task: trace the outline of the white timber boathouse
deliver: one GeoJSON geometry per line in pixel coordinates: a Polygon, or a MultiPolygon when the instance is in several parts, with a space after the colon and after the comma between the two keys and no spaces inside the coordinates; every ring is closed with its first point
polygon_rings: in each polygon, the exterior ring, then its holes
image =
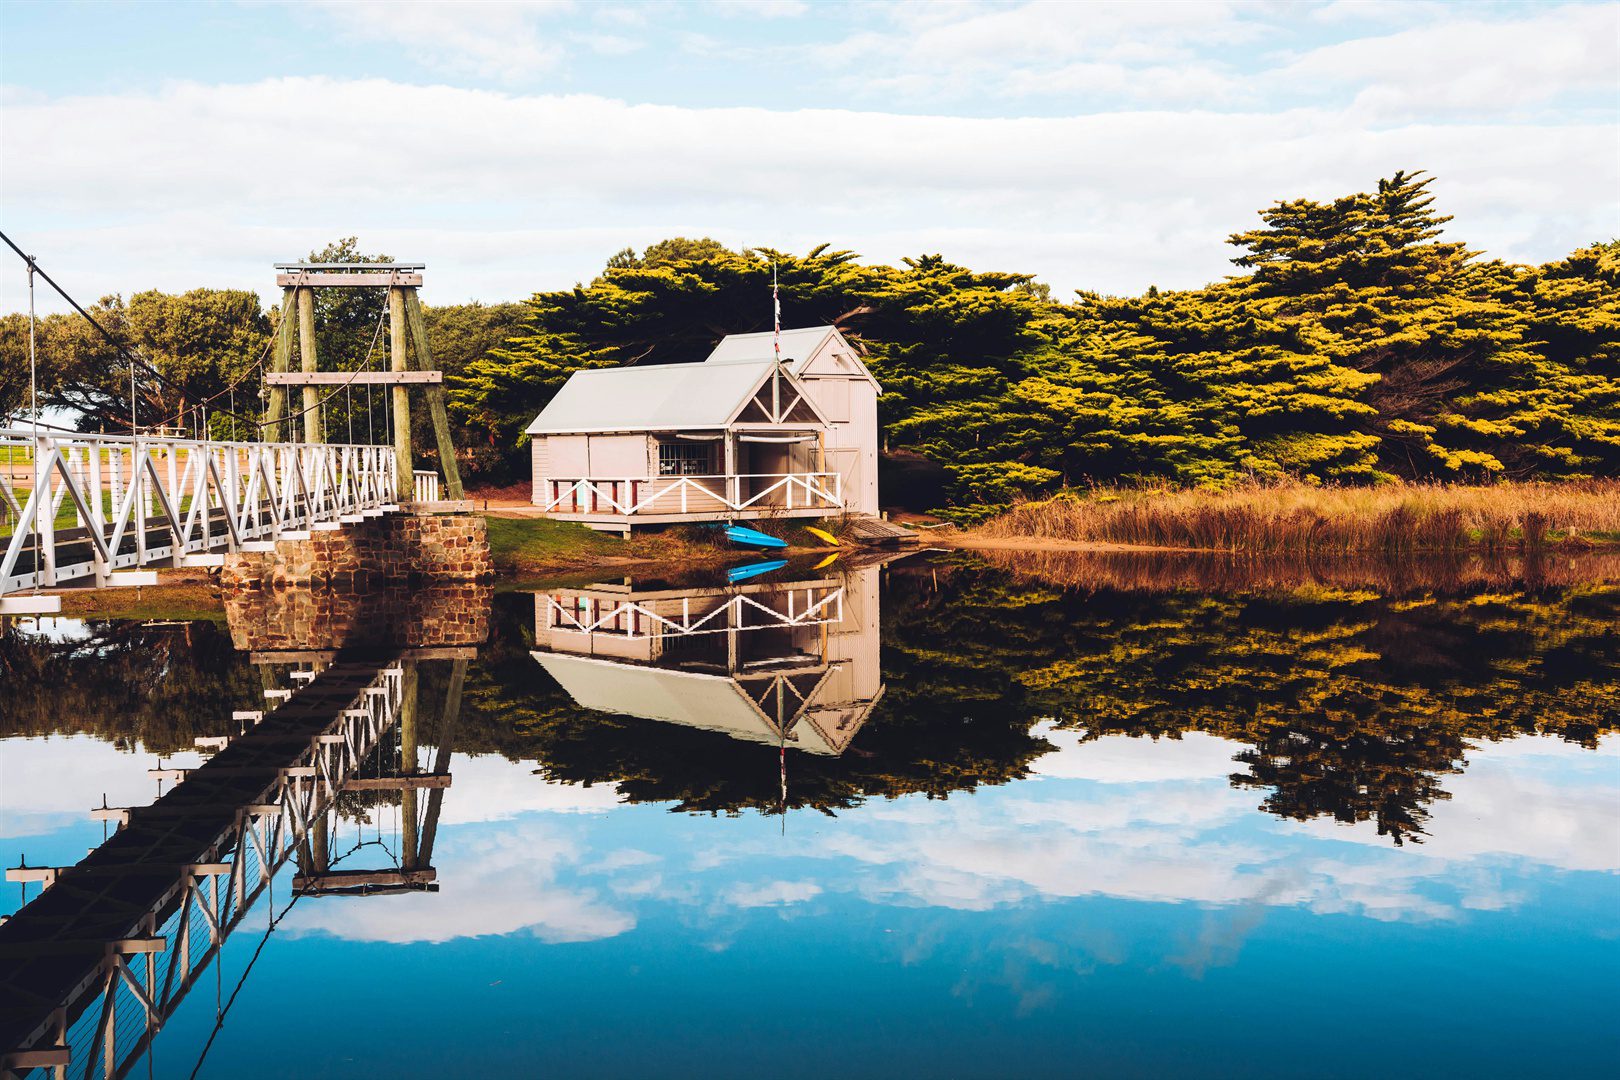
{"type": "Polygon", "coordinates": [[[594,369],[576,372],[529,426],[533,466],[533,501],[550,517],[577,521],[600,530],[626,533],[638,525],[782,518],[877,516],[878,385],[853,347],[833,326],[781,331],[781,364],[776,363],[772,332],[726,336],[704,362],[594,369]]]}

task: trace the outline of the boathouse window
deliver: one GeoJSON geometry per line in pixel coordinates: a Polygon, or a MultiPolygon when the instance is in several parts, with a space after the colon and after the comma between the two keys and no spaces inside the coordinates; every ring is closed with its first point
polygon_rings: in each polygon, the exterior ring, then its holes
{"type": "Polygon", "coordinates": [[[692,476],[711,475],[715,474],[714,459],[715,444],[688,442],[660,442],[659,447],[659,476],[692,476]]]}

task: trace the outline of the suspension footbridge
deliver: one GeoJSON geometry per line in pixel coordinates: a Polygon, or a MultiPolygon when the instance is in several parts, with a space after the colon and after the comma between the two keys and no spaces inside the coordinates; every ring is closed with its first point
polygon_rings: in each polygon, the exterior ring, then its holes
{"type": "MultiPolygon", "coordinates": [[[[38,424],[32,426],[0,429],[0,616],[60,611],[60,599],[45,589],[151,584],[159,567],[221,566],[229,552],[259,550],[405,509],[465,509],[441,374],[434,366],[420,301],[421,264],[280,264],[281,314],[255,369],[179,416],[192,419],[197,437],[175,437],[169,425],[143,429],[131,415],[129,435],[72,433],[38,424]],[[352,370],[319,371],[315,317],[316,289],[382,289],[384,299],[365,359],[352,370]],[[328,442],[324,413],[335,396],[359,386],[369,391],[382,387],[391,443],[328,442]],[[448,500],[440,500],[440,471],[415,469],[409,391],[425,395],[448,500]],[[228,393],[230,428],[262,434],[263,441],[210,440],[204,407],[228,393]],[[234,412],[235,388],[252,374],[260,377],[268,404],[264,420],[234,412]],[[385,324],[388,329],[388,366],[373,369],[372,361],[385,324]],[[288,388],[302,388],[302,410],[289,412],[288,388]]],[[[44,276],[92,325],[129,356],[131,410],[140,397],[140,373],[164,379],[44,276]]],[[[27,256],[31,284],[37,266],[27,256]]]]}

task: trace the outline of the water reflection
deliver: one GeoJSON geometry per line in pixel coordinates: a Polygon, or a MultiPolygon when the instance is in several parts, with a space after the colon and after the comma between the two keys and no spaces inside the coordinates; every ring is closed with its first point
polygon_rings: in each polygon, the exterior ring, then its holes
{"type": "Polygon", "coordinates": [[[631,580],[535,593],[535,659],[579,706],[604,712],[645,718],[723,733],[731,738],[835,756],[847,749],[883,694],[879,649],[878,562],[831,577],[801,577],[746,584],[639,587],[631,580]]]}
{"type": "MultiPolygon", "coordinates": [[[[298,1031],[300,1075],[457,1070],[489,1075],[744,1075],[768,1066],[779,1075],[1002,1074],[1015,1044],[1020,1075],[1069,1075],[1081,1059],[1109,1074],[1506,1074],[1592,1071],[1620,1051],[1606,1026],[1620,964],[1620,740],[1620,587],[1412,570],[1402,582],[1255,579],[1212,588],[1089,565],[1042,577],[980,559],[914,557],[865,567],[791,565],[744,581],[615,579],[479,598],[489,641],[389,659],[415,675],[415,722],[395,727],[357,774],[401,787],[346,786],[274,887],[306,886],[242,994],[298,1031]],[[1381,1036],[1376,1053],[1344,1015],[1394,986],[1426,986],[1445,983],[1429,1019],[1477,1032],[1438,1051],[1423,1025],[1381,1036]],[[383,1018],[361,1030],[324,1023],[310,983],[328,1007],[376,1002],[383,1018]],[[816,1025],[759,1011],[759,997],[823,1002],[816,1025]],[[625,996],[661,1003],[624,1038],[625,996]],[[1310,1002],[1278,1004],[1277,986],[1316,986],[1310,1002]]],[[[306,614],[264,620],[233,610],[229,624],[29,623],[0,632],[0,840],[38,861],[73,862],[101,832],[82,808],[149,801],[147,764],[202,765],[195,738],[236,733],[230,715],[304,682],[291,672],[353,660],[348,629],[270,652],[306,614]]],[[[217,1032],[218,1075],[285,1075],[287,1066],[249,1023],[217,1032]]],[[[215,1028],[215,1001],[203,993],[192,1015],[176,1013],[164,1036],[188,1065],[215,1028]]],[[[224,977],[242,976],[254,938],[224,977]]]]}
{"type": "MultiPolygon", "coordinates": [[[[0,657],[15,704],[3,716],[6,727],[34,733],[113,729],[115,748],[181,751],[184,761],[159,760],[148,772],[158,795],[113,803],[104,787],[100,805],[79,804],[104,832],[88,855],[29,862],[24,852],[5,876],[20,887],[17,910],[0,924],[0,1065],[9,1077],[42,1070],[124,1077],[143,1062],[153,1072],[155,1041],[207,973],[215,975],[215,1019],[197,1062],[200,1067],[259,954],[253,951],[227,1001],[222,968],[237,929],[254,909],[263,909],[272,933],[301,899],[436,892],[433,853],[470,649],[443,643],[466,638],[467,618],[433,618],[407,631],[425,647],[361,650],[353,618],[284,618],[284,613],[326,611],[319,593],[292,602],[267,589],[268,603],[231,611],[233,638],[263,646],[243,665],[217,627],[207,623],[76,623],[71,620],[32,620],[2,627],[0,657]],[[431,770],[421,769],[419,663],[448,660],[448,682],[431,770]],[[164,724],[189,697],[214,705],[207,735],[164,724]],[[106,689],[125,682],[151,697],[132,719],[106,689]],[[68,704],[85,703],[89,724],[63,711],[57,685],[70,689],[68,704]],[[274,879],[289,871],[292,901],[277,909],[274,879]],[[397,803],[396,828],[386,841],[378,812],[397,803]]],[[[86,770],[61,767],[86,756],[84,739],[8,746],[6,789],[10,797],[36,773],[54,786],[86,770]],[[10,774],[18,755],[26,762],[19,777],[10,774]]],[[[36,793],[6,814],[5,835],[44,835],[47,855],[58,855],[57,800],[36,793]]],[[[486,622],[488,591],[436,589],[425,611],[477,612],[476,623],[486,622]]],[[[397,631],[365,634],[366,642],[397,638],[397,631]]]]}

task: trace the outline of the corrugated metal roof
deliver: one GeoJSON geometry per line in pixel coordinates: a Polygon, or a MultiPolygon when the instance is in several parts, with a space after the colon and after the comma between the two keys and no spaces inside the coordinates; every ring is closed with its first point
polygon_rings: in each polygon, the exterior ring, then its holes
{"type": "MultiPolygon", "coordinates": [[[[758,333],[728,335],[716,346],[705,363],[726,363],[774,359],[774,330],[758,333]]],[[[795,362],[792,368],[795,375],[802,373],[811,356],[827,337],[837,331],[832,325],[785,330],[781,332],[782,356],[795,362]]]]}
{"type": "MultiPolygon", "coordinates": [[[[669,722],[723,733],[735,739],[778,745],[780,735],[734,677],[651,667],[603,659],[537,651],[530,655],[584,708],[669,722]]],[[[821,755],[837,755],[846,747],[859,723],[832,741],[815,723],[798,722],[790,730],[790,746],[821,755]]],[[[831,718],[817,717],[824,724],[831,718]]]]}
{"type": "Polygon", "coordinates": [[[723,427],[771,372],[771,360],[738,363],[702,364],[698,363],[604,368],[576,372],[526,430],[530,434],[559,434],[583,432],[706,429],[723,427]]]}

